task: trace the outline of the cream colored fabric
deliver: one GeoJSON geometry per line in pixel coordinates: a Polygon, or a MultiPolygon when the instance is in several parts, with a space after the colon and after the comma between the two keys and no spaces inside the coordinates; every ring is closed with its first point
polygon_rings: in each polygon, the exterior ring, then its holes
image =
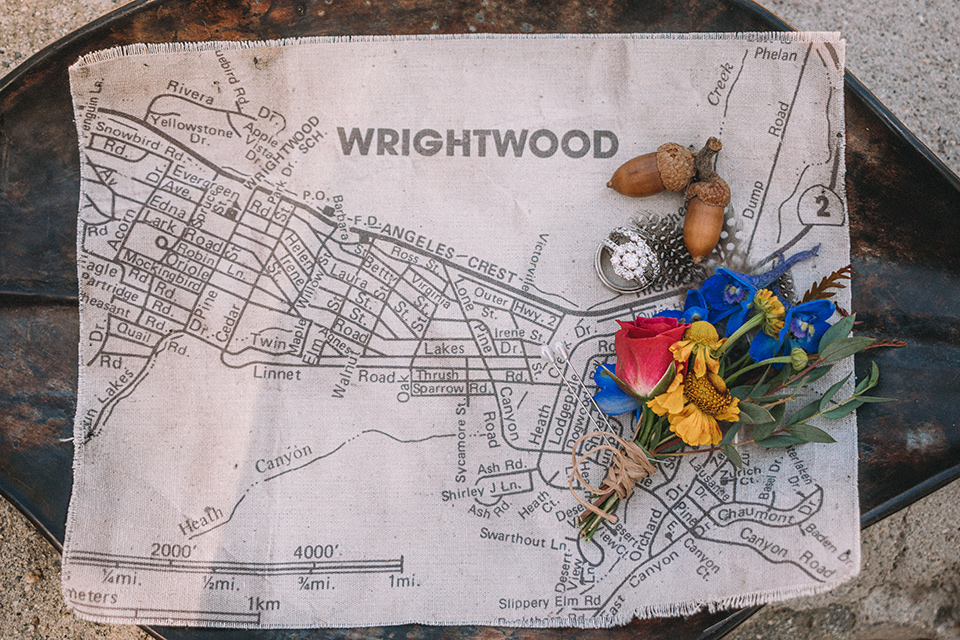
{"type": "MultiPolygon", "coordinates": [[[[90,54],[70,69],[83,177],[79,211],[80,359],[74,488],[64,554],[64,598],[81,617],[108,622],[243,627],[363,626],[408,623],[596,627],[652,616],[748,604],[825,590],[856,575],[860,561],[854,417],[829,425],[839,444],[770,451],[745,447],[741,473],[715,453],[661,464],[590,543],[578,541],[575,520],[581,509],[567,491],[573,442],[598,426],[540,356],[540,344],[566,341],[573,370],[589,382],[597,362],[611,359],[616,320],[680,305],[679,291],[619,297],[603,287],[592,269],[597,248],[608,232],[646,211],[667,215],[682,206],[680,195],[664,193],[639,202],[604,187],[620,163],[670,140],[699,148],[710,135],[723,141],[717,169],[731,185],[734,228],[722,241],[735,269],[766,269],[776,254],[822,246],[818,258],[793,270],[799,291],[850,259],[844,202],[843,43],[836,34],[610,35],[606,36],[346,38],[264,43],[135,46],[90,54]]],[[[600,480],[609,460],[602,455],[584,468],[586,479],[600,480]]],[[[627,438],[633,424],[613,421],[627,438]]]]}

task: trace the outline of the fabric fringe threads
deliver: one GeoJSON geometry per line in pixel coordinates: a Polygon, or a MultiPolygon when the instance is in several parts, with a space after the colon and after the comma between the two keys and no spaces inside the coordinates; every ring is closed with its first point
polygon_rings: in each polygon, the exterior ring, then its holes
{"type": "MultiPolygon", "coordinates": [[[[741,62],[746,49],[792,47],[810,56],[797,79],[790,129],[779,162],[789,155],[799,169],[777,170],[767,191],[793,197],[782,205],[783,243],[766,232],[778,218],[766,215],[753,247],[757,215],[738,226],[729,206],[720,244],[698,267],[683,245],[681,200],[655,199],[614,213],[616,224],[643,231],[664,268],[655,293],[644,290],[615,299],[584,273],[584,255],[556,278],[556,330],[539,333],[551,368],[529,385],[519,378],[508,398],[501,373],[489,372],[495,393],[469,400],[465,423],[482,425],[485,411],[495,413],[494,429],[507,437],[511,416],[539,447],[511,455],[447,421],[433,422],[423,416],[459,414],[459,394],[421,396],[406,406],[378,385],[358,385],[346,402],[316,390],[336,382],[342,354],[330,351],[332,366],[307,366],[306,396],[295,386],[269,394],[271,405],[239,403],[232,417],[249,426],[239,438],[207,398],[265,398],[261,380],[239,374],[207,347],[190,363],[166,356],[143,363],[153,381],[130,393],[97,438],[84,442],[90,425],[75,428],[74,482],[64,549],[65,601],[82,618],[102,622],[238,628],[346,628],[409,624],[604,628],[644,617],[689,614],[825,591],[856,572],[853,563],[825,581],[751,550],[732,521],[724,532],[734,539],[705,542],[727,565],[708,585],[688,571],[690,557],[676,537],[638,546],[639,558],[617,552],[633,528],[672,517],[660,502],[681,466],[645,460],[659,471],[650,477],[640,451],[605,434],[578,444],[583,479],[620,486],[618,523],[601,519],[592,542],[575,537],[578,504],[563,491],[573,443],[581,433],[616,434],[624,443],[636,437],[632,415],[608,418],[595,408],[593,365],[609,353],[600,321],[665,307],[720,266],[740,271],[791,241],[797,221],[786,215],[807,184],[827,184],[833,175],[842,195],[843,125],[843,47],[837,35],[771,32],[675,34],[495,34],[321,37],[267,41],[136,44],[86,54],[69,69],[77,122],[93,111],[115,120],[108,138],[125,139],[123,124],[154,140],[165,133],[143,122],[150,109],[189,109],[182,117],[233,118],[233,95],[211,106],[153,102],[173,77],[197,84],[237,79],[242,65],[246,97],[299,119],[315,112],[336,139],[335,124],[421,123],[425,106],[449,105],[433,116],[450,120],[476,87],[490,95],[491,127],[568,121],[564,92],[536,92],[539,86],[578,86],[654,109],[671,95],[680,101],[660,124],[692,141],[698,136],[680,110],[696,107],[696,95],[623,86],[618,64],[654,76],[667,58],[680,85],[700,77],[704,58],[741,62]],[[209,506],[232,515],[204,529],[190,558],[153,558],[149,590],[116,589],[116,602],[95,604],[78,597],[103,581],[92,559],[127,554],[148,535],[181,535],[180,521],[197,517],[209,506]],[[272,514],[278,509],[299,514],[321,542],[341,540],[336,586],[307,598],[304,589],[318,587],[286,578],[300,530],[272,514]],[[498,497],[466,492],[440,505],[461,445],[487,465],[522,455],[522,465],[496,481],[498,497]],[[343,499],[328,495],[336,480],[375,468],[366,437],[399,475],[388,491],[363,491],[343,499]],[[206,588],[193,574],[163,569],[208,563],[214,572],[227,560],[232,571],[275,564],[276,570],[248,572],[243,593],[206,588]],[[255,459],[309,443],[318,462],[296,474],[262,476],[255,459]],[[555,449],[531,422],[544,406],[552,409],[548,428],[568,430],[555,449]],[[425,74],[438,80],[437,96],[422,97],[415,87],[425,74]],[[377,420],[387,412],[391,432],[364,427],[364,415],[377,420]],[[386,570],[403,568],[400,581],[370,577],[369,568],[386,570]],[[230,473],[219,473],[207,449],[212,437],[221,443],[216,457],[230,473]],[[559,345],[566,329],[589,327],[593,332],[559,345]],[[460,580],[456,569],[473,565],[484,580],[460,580]],[[538,509],[542,489],[559,503],[551,512],[538,509]],[[171,399],[149,393],[151,387],[191,392],[171,399]],[[143,459],[130,466],[130,444],[145,444],[143,459]],[[840,165],[821,162],[826,139],[840,165]],[[354,596],[359,589],[384,606],[369,607],[354,596]],[[152,503],[131,526],[128,511],[152,503]],[[558,583],[572,597],[555,604],[558,583]],[[383,525],[372,514],[391,524],[388,536],[376,536],[383,525]],[[581,608],[587,590],[599,606],[581,608]],[[510,513],[482,509],[496,500],[510,513]],[[506,86],[517,101],[496,100],[506,86]],[[360,76],[369,92],[353,91],[360,76]],[[468,68],[472,83],[457,82],[468,68]],[[579,567],[587,580],[573,582],[579,567]],[[187,384],[200,376],[205,388],[187,384]]],[[[391,164],[396,180],[421,186],[403,197],[424,206],[397,208],[394,182],[370,181],[340,162],[335,138],[331,147],[299,165],[292,180],[354,194],[439,237],[464,237],[444,195],[431,188],[448,176],[451,166],[429,159],[391,164]]],[[[817,531],[859,560],[856,477],[855,433],[840,454],[816,453],[826,495],[817,531]]],[[[490,175],[472,173],[455,186],[460,199],[490,203],[506,216],[532,182],[551,183],[557,199],[584,213],[597,210],[599,183],[588,189],[525,157],[522,175],[501,164],[504,186],[491,201],[490,175]]],[[[783,94],[776,68],[745,61],[725,128],[750,125],[752,98],[783,94]]],[[[106,161],[130,181],[143,166],[90,144],[90,130],[78,125],[85,194],[120,207],[126,194],[102,188],[90,166],[106,161]]],[[[235,139],[198,147],[181,139],[184,155],[229,182],[262,165],[236,159],[235,139]]],[[[115,380],[111,373],[86,364],[97,346],[80,340],[77,414],[104,408],[97,391],[115,380]]],[[[598,101],[582,116],[625,133],[649,122],[642,109],[620,110],[610,100],[598,101]]],[[[849,262],[848,227],[811,229],[812,238],[828,241],[827,264],[849,262]]],[[[497,242],[497,219],[489,218],[489,233],[468,234],[478,256],[515,260],[513,249],[497,242]]],[[[470,335],[474,319],[437,312],[423,335],[470,335]]],[[[85,231],[100,220],[92,211],[78,226],[77,256],[109,263],[111,253],[93,248],[85,231]]],[[[542,230],[571,231],[559,217],[543,230],[524,225],[514,246],[531,246],[542,230]]],[[[276,326],[272,308],[244,320],[251,333],[276,326]]],[[[407,364],[405,334],[393,355],[368,355],[388,367],[407,364]]],[[[84,325],[109,320],[109,309],[80,302],[84,325]]],[[[744,164],[751,176],[777,159],[765,148],[744,164]]],[[[497,314],[502,327],[520,326],[521,306],[497,314]]],[[[133,243],[148,250],[153,232],[139,227],[133,243]]],[[[411,330],[409,357],[423,351],[420,330],[411,330]]],[[[316,310],[316,332],[330,331],[328,311],[316,310]]],[[[251,366],[265,358],[247,354],[230,365],[251,366]]],[[[352,239],[328,248],[351,258],[352,239]]],[[[458,281],[460,270],[453,265],[439,280],[458,281]]],[[[216,313],[229,314],[229,298],[219,297],[216,313]]],[[[574,240],[585,248],[602,227],[574,240]]],[[[485,467],[460,482],[492,477],[485,467]]],[[[648,132],[622,145],[649,143],[648,132]]],[[[528,373],[537,368],[525,343],[528,373]]],[[[461,360],[465,377],[474,360],[461,360]]],[[[266,359],[291,363],[283,353],[266,359]]],[[[535,308],[546,301],[530,292],[535,308]]]]}
{"type": "Polygon", "coordinates": [[[680,40],[703,41],[743,40],[758,44],[771,43],[809,43],[834,42],[837,32],[812,32],[761,32],[665,33],[593,34],[421,34],[385,36],[376,35],[320,36],[266,40],[148,43],[138,43],[113,47],[84,54],[70,67],[81,67],[123,57],[218,50],[257,49],[273,47],[289,47],[314,44],[387,41],[409,41],[488,39],[492,40],[587,39],[680,40]]]}

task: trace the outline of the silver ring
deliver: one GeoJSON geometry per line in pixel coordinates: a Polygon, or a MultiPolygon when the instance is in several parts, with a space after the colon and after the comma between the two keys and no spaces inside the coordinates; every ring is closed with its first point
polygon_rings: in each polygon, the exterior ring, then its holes
{"type": "Polygon", "coordinates": [[[660,274],[660,262],[658,257],[638,230],[626,227],[617,227],[601,243],[596,253],[595,266],[598,276],[604,285],[619,293],[635,293],[643,290],[655,281],[660,274]]]}

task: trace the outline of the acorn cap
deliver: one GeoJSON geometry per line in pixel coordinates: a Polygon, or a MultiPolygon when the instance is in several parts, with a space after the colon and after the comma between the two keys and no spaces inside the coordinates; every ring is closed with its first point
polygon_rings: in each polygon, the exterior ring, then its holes
{"type": "Polygon", "coordinates": [[[665,188],[672,192],[679,192],[685,189],[695,174],[694,157],[692,152],[687,148],[677,143],[667,142],[658,147],[656,154],[658,172],[665,188]]]}
{"type": "Polygon", "coordinates": [[[696,182],[689,185],[686,189],[686,195],[689,200],[697,196],[706,204],[719,207],[726,207],[729,203],[731,199],[731,194],[730,189],[726,182],[716,175],[706,181],[696,182]]]}

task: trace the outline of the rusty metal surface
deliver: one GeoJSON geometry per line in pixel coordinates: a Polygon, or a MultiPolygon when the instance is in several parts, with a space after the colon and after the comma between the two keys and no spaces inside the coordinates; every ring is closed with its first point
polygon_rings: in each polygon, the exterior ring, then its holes
{"type": "MultiPolygon", "coordinates": [[[[622,2],[611,0],[509,0],[485,4],[478,0],[397,0],[387,3],[358,0],[145,0],[130,5],[81,30],[34,57],[0,83],[0,342],[0,491],[23,510],[55,544],[62,539],[71,483],[72,445],[61,440],[71,435],[77,376],[77,335],[75,239],[79,183],[79,159],[68,89],[67,66],[85,52],[133,42],[262,39],[316,35],[440,33],[495,32],[654,32],[783,30],[786,25],[747,0],[669,0],[622,2]]],[[[884,373],[878,394],[900,397],[899,402],[860,408],[860,507],[869,521],[885,516],[960,474],[960,435],[955,412],[960,392],[960,262],[953,255],[960,242],[960,183],[852,78],[848,77],[846,95],[847,140],[846,161],[853,262],[858,274],[853,296],[862,334],[907,339],[910,348],[874,354],[884,373]]],[[[544,630],[409,626],[355,630],[265,631],[154,629],[158,637],[181,640],[253,638],[259,640],[355,637],[462,638],[592,638],[694,638],[713,625],[705,637],[718,637],[750,612],[725,613],[646,621],[604,631],[544,630]]]]}

